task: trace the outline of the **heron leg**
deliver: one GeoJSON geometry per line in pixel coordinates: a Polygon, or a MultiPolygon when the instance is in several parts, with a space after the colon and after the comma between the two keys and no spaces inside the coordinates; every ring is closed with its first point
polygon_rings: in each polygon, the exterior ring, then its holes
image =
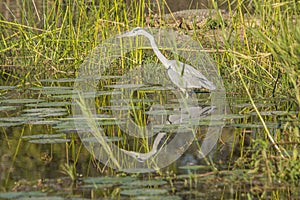
{"type": "Polygon", "coordinates": [[[194,92],[194,90],[185,90],[185,95],[186,99],[190,97],[192,97],[192,96],[194,92]]]}

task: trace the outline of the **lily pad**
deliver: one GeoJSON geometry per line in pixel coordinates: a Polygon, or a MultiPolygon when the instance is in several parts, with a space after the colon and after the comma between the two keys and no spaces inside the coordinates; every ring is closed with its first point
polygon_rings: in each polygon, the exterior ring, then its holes
{"type": "Polygon", "coordinates": [[[152,196],[163,195],[168,193],[168,190],[164,189],[154,189],[142,188],[140,189],[134,189],[124,190],[120,192],[121,195],[132,196],[139,196],[143,195],[148,196],[152,196]]]}
{"type": "Polygon", "coordinates": [[[41,120],[37,121],[27,122],[27,124],[38,125],[54,125],[58,123],[58,121],[56,120],[41,120]]]}
{"type": "Polygon", "coordinates": [[[113,85],[107,85],[103,87],[108,88],[123,89],[134,89],[139,88],[145,86],[144,84],[117,84],[113,85]]]}
{"type": "Polygon", "coordinates": [[[25,123],[23,122],[0,122],[0,127],[9,127],[22,125],[25,123]]]}
{"type": "MultiPolygon", "coordinates": [[[[260,115],[265,116],[279,116],[291,114],[287,111],[262,111],[261,110],[260,115]]],[[[255,112],[252,112],[248,114],[252,115],[257,115],[257,113],[255,112]]]]}
{"type": "Polygon", "coordinates": [[[40,139],[32,140],[28,141],[31,143],[40,144],[54,144],[63,143],[70,142],[70,139],[62,139],[58,138],[55,138],[51,139],[40,139]]]}
{"type": "Polygon", "coordinates": [[[183,199],[179,196],[172,196],[174,195],[166,196],[146,196],[142,195],[144,196],[137,196],[130,199],[133,200],[163,200],[161,199],[166,200],[181,200],[183,199]]]}
{"type": "Polygon", "coordinates": [[[0,90],[12,90],[18,88],[15,86],[0,86],[0,90]]]}
{"type": "Polygon", "coordinates": [[[61,78],[59,79],[43,79],[39,81],[42,82],[55,82],[66,83],[73,82],[77,79],[71,78],[61,78]]]}
{"type": "Polygon", "coordinates": [[[155,172],[155,171],[154,169],[146,168],[130,168],[126,169],[120,169],[120,171],[130,173],[144,173],[151,172],[155,172]]]}
{"type": "Polygon", "coordinates": [[[44,200],[46,195],[46,194],[41,192],[35,191],[31,191],[33,192],[6,192],[0,193],[0,198],[9,199],[16,199],[22,197],[33,197],[31,198],[38,197],[43,197],[44,200]]]}
{"type": "Polygon", "coordinates": [[[260,128],[264,126],[261,124],[253,124],[247,123],[249,124],[244,123],[246,124],[231,124],[232,127],[241,128],[260,128]]]}
{"type": "Polygon", "coordinates": [[[71,90],[75,89],[73,87],[65,86],[46,86],[44,87],[32,87],[28,89],[33,90],[38,90],[36,91],[45,90],[71,90]]]}
{"type": "Polygon", "coordinates": [[[15,110],[19,107],[17,106],[0,106],[0,111],[10,111],[15,110]]]}
{"type": "MultiPolygon", "coordinates": [[[[0,121],[9,122],[25,122],[33,119],[29,119],[25,117],[2,117],[1,116],[0,121]]],[[[36,117],[35,120],[37,119],[36,117]]]]}
{"type": "Polygon", "coordinates": [[[58,107],[67,106],[72,104],[72,102],[68,102],[62,101],[64,102],[58,101],[54,102],[44,102],[36,104],[27,104],[24,106],[30,107],[34,107],[38,108],[43,107],[58,107]]]}
{"type": "Polygon", "coordinates": [[[52,89],[50,90],[42,90],[41,89],[40,94],[51,95],[58,95],[73,94],[77,92],[73,90],[68,90],[58,89],[54,90],[52,89]]]}
{"type": "Polygon", "coordinates": [[[160,86],[144,86],[144,87],[137,89],[140,91],[160,91],[173,90],[174,88],[175,87],[160,86]]]}
{"type": "Polygon", "coordinates": [[[155,100],[147,99],[111,99],[110,102],[116,104],[122,104],[120,103],[124,104],[137,103],[153,103],[154,101],[155,100]]]}
{"type": "Polygon", "coordinates": [[[4,99],[6,100],[1,100],[0,102],[3,103],[18,104],[22,104],[35,103],[44,102],[44,100],[40,99],[4,99]]]}
{"type": "Polygon", "coordinates": [[[190,165],[186,166],[179,166],[179,169],[188,170],[208,170],[212,168],[211,166],[203,165],[190,165]]]}
{"type": "Polygon", "coordinates": [[[101,189],[114,187],[113,186],[113,184],[102,183],[98,183],[96,184],[85,184],[82,186],[80,187],[85,188],[101,189]]]}
{"type": "Polygon", "coordinates": [[[117,91],[99,91],[95,92],[87,92],[79,94],[82,96],[80,96],[76,93],[71,94],[57,95],[53,96],[53,98],[60,99],[77,98],[81,97],[86,98],[92,98],[108,95],[112,95],[121,94],[121,92],[117,91]]]}
{"type": "Polygon", "coordinates": [[[138,180],[136,181],[135,181],[128,183],[128,185],[133,186],[139,187],[152,186],[159,186],[167,184],[167,182],[166,181],[158,180],[147,180],[141,181],[143,180],[138,180]]]}
{"type": "Polygon", "coordinates": [[[25,139],[46,139],[57,138],[64,137],[67,135],[63,134],[38,134],[36,135],[23,136],[20,138],[25,139]]]}
{"type": "MultiPolygon", "coordinates": [[[[110,142],[123,141],[123,137],[109,137],[105,136],[104,138],[106,142],[110,142]]],[[[94,142],[98,143],[98,140],[94,137],[86,137],[88,138],[84,138],[83,137],[82,142],[94,142]]]]}
{"type": "Polygon", "coordinates": [[[142,109],[142,107],[138,106],[106,106],[99,108],[102,110],[113,110],[120,111],[135,110],[142,109]]]}
{"type": "Polygon", "coordinates": [[[35,112],[48,113],[61,112],[65,112],[68,110],[65,108],[34,108],[30,109],[26,109],[22,111],[24,112],[27,113],[37,113],[35,112]]]}
{"type": "Polygon", "coordinates": [[[136,180],[136,178],[132,177],[89,177],[85,179],[84,178],[84,183],[87,184],[126,184],[128,183],[136,180]]]}
{"type": "Polygon", "coordinates": [[[122,76],[118,76],[114,75],[115,76],[111,75],[104,75],[106,76],[102,76],[96,77],[100,80],[111,79],[118,79],[122,78],[122,76]]]}

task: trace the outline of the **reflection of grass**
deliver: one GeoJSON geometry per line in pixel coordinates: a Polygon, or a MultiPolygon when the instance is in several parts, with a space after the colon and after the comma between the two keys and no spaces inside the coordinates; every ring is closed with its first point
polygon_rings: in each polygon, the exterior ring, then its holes
{"type": "MultiPolygon", "coordinates": [[[[205,41],[203,45],[212,48],[206,50],[217,53],[212,54],[217,63],[225,85],[230,94],[235,94],[240,98],[250,98],[252,105],[257,113],[263,110],[255,106],[260,99],[269,98],[287,98],[295,103],[283,105],[274,100],[275,106],[267,109],[295,110],[300,104],[300,73],[299,69],[300,51],[300,27],[299,16],[300,4],[296,1],[289,1],[278,3],[274,0],[268,1],[264,4],[257,0],[252,1],[254,6],[251,11],[239,0],[229,20],[220,14],[216,20],[220,26],[214,27],[216,30],[194,30],[195,35],[204,35],[200,40],[205,41]]],[[[76,70],[87,54],[99,44],[102,40],[131,26],[143,26],[144,20],[142,13],[145,5],[132,1],[136,8],[128,9],[122,1],[115,1],[105,0],[98,3],[91,1],[83,5],[78,1],[66,0],[64,5],[59,1],[55,1],[57,5],[39,10],[39,17],[45,16],[44,20],[34,19],[37,13],[27,9],[33,1],[25,1],[20,20],[7,21],[2,15],[0,19],[1,38],[0,43],[0,64],[2,78],[9,83],[16,82],[21,85],[40,84],[38,80],[44,78],[70,77],[76,74],[76,70]],[[31,80],[36,80],[35,84],[31,80]]],[[[300,174],[295,174],[300,168],[296,161],[299,156],[293,148],[299,148],[299,114],[290,115],[283,126],[283,130],[278,130],[273,136],[266,125],[262,133],[257,133],[255,142],[255,151],[250,164],[244,163],[245,168],[252,168],[259,169],[262,165],[270,177],[275,174],[277,169],[280,178],[295,180],[300,174]],[[278,149],[289,153],[290,155],[283,154],[287,159],[277,158],[278,149]],[[274,153],[270,146],[278,148],[274,153]],[[280,166],[274,167],[278,162],[280,166]],[[261,140],[265,140],[263,144],[261,140]]],[[[142,63],[142,52],[128,54],[133,64],[142,63]]],[[[141,111],[134,114],[134,119],[141,125],[145,124],[145,117],[141,111]]],[[[260,117],[260,122],[282,120],[271,116],[260,117]]],[[[121,135],[119,129],[116,134],[114,129],[108,129],[108,135],[121,135]]],[[[240,156],[245,149],[241,139],[240,156]]],[[[241,123],[252,123],[254,119],[249,120],[243,119],[241,123]]],[[[124,67],[123,62],[118,62],[114,67],[124,67]]],[[[107,103],[109,97],[103,96],[103,104],[107,103]]],[[[111,84],[110,80],[99,83],[103,85],[111,84]]],[[[244,108],[243,113],[251,112],[251,108],[244,108]]],[[[100,136],[99,141],[106,143],[100,136]]]]}
{"type": "Polygon", "coordinates": [[[87,106],[85,102],[83,97],[78,94],[79,96],[79,100],[77,103],[79,106],[82,112],[82,113],[86,120],[90,130],[90,132],[95,138],[98,143],[99,145],[100,143],[101,148],[103,148],[106,155],[113,164],[117,169],[120,169],[120,165],[117,159],[116,159],[112,150],[108,143],[106,141],[98,127],[93,115],[87,106]]]}

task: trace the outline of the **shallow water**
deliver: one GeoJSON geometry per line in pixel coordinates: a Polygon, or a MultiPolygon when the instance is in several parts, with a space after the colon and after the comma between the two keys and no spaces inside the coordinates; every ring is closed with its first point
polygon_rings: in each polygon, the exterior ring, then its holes
{"type": "MultiPolygon", "coordinates": [[[[116,172],[93,158],[83,145],[76,131],[80,131],[74,124],[74,119],[71,112],[74,79],[63,79],[59,80],[43,80],[44,87],[20,88],[2,86],[0,104],[1,147],[0,151],[1,163],[1,191],[19,191],[15,193],[0,193],[0,198],[24,197],[33,196],[40,197],[44,195],[66,197],[66,196],[95,197],[100,198],[112,196],[124,199],[131,197],[138,199],[153,199],[164,194],[166,199],[195,199],[204,198],[217,199],[224,198],[243,199],[250,195],[254,198],[262,192],[267,196],[277,195],[284,198],[290,189],[297,197],[299,189],[293,188],[283,188],[279,185],[261,187],[267,181],[265,177],[257,174],[249,175],[248,170],[230,170],[234,163],[238,161],[242,152],[250,155],[253,150],[251,146],[252,140],[262,137],[263,127],[247,98],[231,98],[227,99],[230,111],[234,114],[227,114],[225,118],[225,125],[217,148],[210,155],[208,160],[199,158],[197,143],[192,144],[188,150],[175,162],[161,170],[162,176],[158,173],[142,174],[138,176],[130,173],[116,172]],[[244,150],[240,153],[240,139],[244,140],[244,150]],[[44,193],[21,193],[25,191],[41,191],[47,189],[44,193]],[[76,161],[76,174],[72,168],[76,161]],[[214,162],[213,166],[207,164],[214,162]],[[219,172],[214,171],[215,166],[219,172]]],[[[162,116],[176,115],[176,103],[169,94],[169,104],[165,104],[166,112],[161,112],[159,107],[149,112],[150,106],[157,97],[148,95],[148,99],[134,98],[122,101],[111,101],[112,106],[105,106],[104,102],[98,103],[99,107],[103,112],[96,116],[102,130],[111,133],[105,140],[120,145],[124,139],[120,134],[119,128],[122,124],[122,120],[114,121],[108,111],[116,112],[116,115],[125,112],[142,110],[147,119],[151,114],[155,120],[165,120],[162,116]],[[129,103],[135,102],[135,106],[125,107],[129,103]],[[119,108],[115,107],[119,103],[119,108]]],[[[294,106],[293,102],[282,99],[255,99],[257,104],[273,136],[280,135],[284,129],[283,125],[288,121],[293,112],[285,110],[294,106]]],[[[207,130],[204,117],[197,130],[198,137],[207,130]]],[[[100,94],[95,97],[100,101],[108,98],[107,94],[100,94]]],[[[198,93],[198,98],[208,97],[210,93],[198,93]]],[[[165,131],[172,132],[173,124],[164,127],[165,131]]],[[[90,128],[82,123],[81,127],[83,131],[90,128]]],[[[129,140],[129,143],[135,144],[136,140],[129,140]]],[[[124,85],[123,89],[128,90],[128,85],[124,85]]],[[[158,91],[159,95],[167,91],[158,91]]],[[[110,95],[119,95],[118,91],[110,95]]]]}

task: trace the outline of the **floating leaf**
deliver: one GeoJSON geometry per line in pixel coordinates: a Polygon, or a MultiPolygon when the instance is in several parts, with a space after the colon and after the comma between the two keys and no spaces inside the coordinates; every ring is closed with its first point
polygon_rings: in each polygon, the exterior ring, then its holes
{"type": "Polygon", "coordinates": [[[36,104],[27,104],[24,106],[30,107],[34,107],[38,108],[43,107],[60,107],[70,105],[72,104],[72,102],[68,102],[62,101],[64,102],[58,101],[54,102],[44,102],[36,104]]]}
{"type": "Polygon", "coordinates": [[[167,184],[167,182],[166,181],[158,180],[147,180],[141,181],[143,180],[138,180],[136,181],[135,181],[128,183],[128,185],[133,186],[141,187],[150,186],[158,186],[167,184]]]}
{"type": "Polygon", "coordinates": [[[90,92],[80,93],[80,97],[78,94],[78,93],[73,94],[57,95],[53,96],[53,98],[59,99],[76,98],[77,98],[77,99],[81,97],[82,98],[93,98],[108,95],[114,95],[121,94],[121,92],[117,91],[99,91],[95,92],[90,92]]]}
{"type": "Polygon", "coordinates": [[[112,121],[101,121],[97,122],[98,125],[103,126],[117,125],[126,124],[126,122],[114,120],[112,121]]]}
{"type": "Polygon", "coordinates": [[[68,110],[65,108],[33,108],[31,109],[24,109],[23,112],[28,113],[48,113],[61,112],[65,112],[68,110]]]}
{"type": "Polygon", "coordinates": [[[231,124],[232,127],[243,128],[260,128],[264,126],[261,124],[251,124],[247,123],[249,124],[231,124]]]}
{"type": "Polygon", "coordinates": [[[134,89],[139,88],[145,86],[144,84],[116,84],[114,85],[107,85],[103,87],[107,88],[122,89],[134,89]]]}
{"type": "Polygon", "coordinates": [[[60,122],[57,120],[39,120],[41,121],[37,121],[27,122],[27,124],[40,125],[54,125],[60,122]]]}
{"type": "Polygon", "coordinates": [[[72,90],[65,90],[61,89],[57,89],[55,90],[41,90],[40,92],[41,94],[50,95],[58,95],[62,94],[60,95],[70,94],[72,95],[76,93],[76,91],[72,90]]]}
{"type": "Polygon", "coordinates": [[[0,198],[9,199],[16,199],[22,197],[27,197],[32,198],[39,197],[43,197],[44,200],[47,194],[41,192],[35,191],[31,191],[33,192],[6,192],[0,193],[0,198]]]}
{"type": "MultiPolygon", "coordinates": [[[[232,107],[239,108],[253,108],[253,105],[250,103],[240,103],[242,104],[238,104],[232,105],[232,107]]],[[[258,108],[265,107],[270,107],[276,105],[272,103],[257,103],[254,105],[258,108]]]]}
{"type": "Polygon", "coordinates": [[[61,78],[59,79],[43,79],[39,81],[42,82],[55,82],[66,83],[73,82],[77,79],[71,78],[61,78]]]}
{"type": "Polygon", "coordinates": [[[97,184],[123,184],[131,182],[136,180],[136,178],[132,177],[89,177],[85,179],[84,178],[84,183],[97,184]]]}
{"type": "Polygon", "coordinates": [[[5,103],[16,104],[20,104],[35,103],[44,102],[44,100],[38,99],[8,99],[4,100],[1,100],[0,102],[5,103]]]}
{"type": "Polygon", "coordinates": [[[147,91],[145,92],[150,91],[160,91],[173,90],[174,88],[175,87],[160,86],[145,86],[141,88],[138,88],[138,91],[147,91]]]}
{"type": "Polygon", "coordinates": [[[20,138],[25,139],[48,139],[57,138],[64,137],[67,135],[63,134],[38,134],[36,135],[23,136],[20,138]]]}
{"type": "MultiPolygon", "coordinates": [[[[265,116],[277,116],[288,115],[293,113],[294,114],[298,112],[295,111],[294,113],[290,111],[291,112],[285,111],[262,111],[261,110],[260,115],[265,116]]],[[[252,112],[248,114],[252,115],[257,115],[257,113],[255,112],[252,112]]]]}
{"type": "Polygon", "coordinates": [[[113,184],[102,183],[98,183],[96,184],[85,184],[82,186],[80,187],[84,188],[88,188],[99,189],[110,188],[114,186],[113,184]]]}
{"type": "Polygon", "coordinates": [[[70,142],[70,140],[68,139],[63,139],[56,138],[52,139],[40,139],[32,140],[28,141],[31,143],[40,144],[54,144],[63,143],[70,142]]]}
{"type": "Polygon", "coordinates": [[[22,139],[32,139],[28,142],[32,143],[47,144],[52,144],[69,142],[71,140],[67,139],[59,138],[61,137],[65,137],[65,134],[39,134],[37,135],[23,136],[22,139]]]}
{"type": "Polygon", "coordinates": [[[142,188],[140,189],[134,189],[124,190],[120,192],[121,195],[132,196],[138,196],[142,195],[149,196],[153,196],[167,194],[168,192],[168,190],[164,189],[154,189],[142,188]]]}
{"type": "Polygon", "coordinates": [[[120,111],[135,110],[142,109],[142,107],[138,106],[106,106],[99,108],[102,110],[113,110],[120,111]]]}
{"type": "MultiPolygon", "coordinates": [[[[31,120],[25,117],[2,117],[1,116],[0,121],[11,122],[25,122],[31,120]]],[[[35,119],[37,119],[36,117],[35,119]]]]}
{"type": "Polygon", "coordinates": [[[151,172],[155,172],[155,171],[154,169],[146,168],[130,168],[126,169],[122,169],[119,171],[130,173],[144,173],[151,172]]]}
{"type": "Polygon", "coordinates": [[[50,113],[43,113],[40,112],[36,113],[26,113],[21,115],[21,117],[37,117],[42,118],[51,117],[55,117],[69,115],[69,113],[67,112],[57,112],[53,113],[49,112],[50,113]]]}
{"type": "Polygon", "coordinates": [[[143,113],[150,115],[176,115],[180,116],[181,114],[181,112],[180,111],[166,110],[148,110],[150,111],[146,111],[143,113]]]}
{"type": "Polygon", "coordinates": [[[15,86],[0,86],[0,90],[12,90],[18,88],[15,86]]]}
{"type": "Polygon", "coordinates": [[[0,111],[10,111],[15,110],[19,107],[17,106],[0,106],[0,111]]]}
{"type": "Polygon", "coordinates": [[[116,104],[124,104],[139,103],[153,103],[154,101],[155,100],[147,99],[138,99],[132,98],[134,99],[111,99],[110,102],[116,104]]]}
{"type": "Polygon", "coordinates": [[[74,88],[70,86],[52,86],[46,87],[46,86],[44,87],[32,87],[28,89],[33,90],[38,90],[36,91],[45,90],[71,90],[71,92],[74,88]]]}
{"type": "Polygon", "coordinates": [[[172,196],[174,195],[166,196],[146,196],[142,195],[144,196],[137,196],[129,199],[134,200],[182,200],[182,198],[178,196],[172,196]]]}
{"type": "MultiPolygon", "coordinates": [[[[110,137],[104,136],[106,137],[102,137],[104,138],[106,142],[110,142],[123,141],[124,138],[122,137],[110,137]]],[[[85,142],[94,142],[98,143],[98,140],[94,137],[86,137],[88,138],[84,138],[80,141],[85,142]]]]}
{"type": "Polygon", "coordinates": [[[190,165],[186,166],[179,166],[179,169],[188,170],[208,170],[212,168],[211,166],[203,165],[190,165]]]}
{"type": "MultiPolygon", "coordinates": [[[[17,200],[65,200],[65,198],[57,196],[53,196],[41,197],[33,197],[29,196],[27,197],[20,198],[17,200]]],[[[76,200],[81,200],[79,199],[78,199],[76,200]]]]}
{"type": "Polygon", "coordinates": [[[100,80],[111,79],[118,79],[122,78],[122,76],[118,76],[114,75],[116,76],[110,75],[112,76],[107,75],[106,76],[102,76],[96,77],[100,80]]]}
{"type": "Polygon", "coordinates": [[[25,124],[23,123],[25,122],[11,122],[3,123],[5,122],[0,122],[0,127],[6,127],[17,126],[25,124]]]}

